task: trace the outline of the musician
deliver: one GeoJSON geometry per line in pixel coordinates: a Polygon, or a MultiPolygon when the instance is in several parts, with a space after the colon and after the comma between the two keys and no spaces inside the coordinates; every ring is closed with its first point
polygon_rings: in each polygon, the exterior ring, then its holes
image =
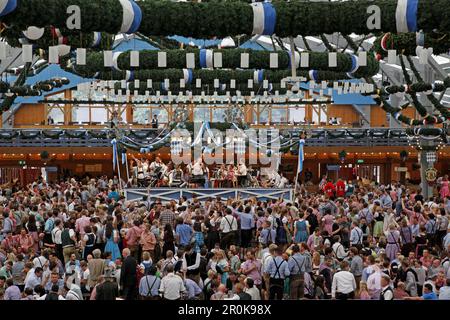
{"type": "Polygon", "coordinates": [[[153,129],[158,128],[158,116],[155,114],[151,121],[151,125],[153,129]]]}
{"type": "Polygon", "coordinates": [[[245,187],[245,185],[247,181],[247,167],[245,164],[245,159],[241,159],[239,162],[237,169],[237,177],[238,185],[241,187],[245,187]]]}
{"type": "Polygon", "coordinates": [[[216,174],[216,178],[219,187],[223,187],[224,183],[225,179],[226,181],[227,170],[225,164],[221,164],[221,165],[217,171],[216,174]]]}
{"type": "Polygon", "coordinates": [[[233,164],[230,164],[228,167],[226,178],[228,187],[236,187],[237,180],[236,179],[236,170],[233,164]]]}
{"type": "Polygon", "coordinates": [[[205,181],[204,172],[205,174],[202,158],[199,158],[198,160],[193,163],[191,168],[192,179],[192,183],[198,184],[200,185],[204,185],[205,181]]]}
{"type": "Polygon", "coordinates": [[[151,173],[155,173],[159,171],[160,172],[166,169],[166,167],[162,161],[161,161],[160,157],[156,157],[154,161],[151,163],[149,168],[151,173]]]}
{"type": "Polygon", "coordinates": [[[179,187],[182,185],[183,181],[182,182],[183,175],[183,171],[180,166],[179,164],[177,167],[170,171],[169,176],[169,186],[172,187],[179,187]]]}

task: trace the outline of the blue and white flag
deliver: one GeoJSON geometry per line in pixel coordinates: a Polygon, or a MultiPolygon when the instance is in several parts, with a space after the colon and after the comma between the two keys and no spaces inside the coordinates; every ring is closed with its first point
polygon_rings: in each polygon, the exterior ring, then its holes
{"type": "Polygon", "coordinates": [[[304,153],[304,147],[305,141],[304,139],[300,139],[299,142],[299,149],[298,164],[297,175],[303,171],[304,153]]]}

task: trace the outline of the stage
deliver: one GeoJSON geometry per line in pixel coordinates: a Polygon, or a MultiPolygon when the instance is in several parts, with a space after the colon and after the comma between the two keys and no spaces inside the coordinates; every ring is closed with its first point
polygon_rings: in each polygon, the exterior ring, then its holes
{"type": "Polygon", "coordinates": [[[235,199],[239,197],[241,199],[247,199],[255,197],[258,200],[265,201],[282,197],[285,201],[291,201],[293,194],[293,189],[260,188],[147,188],[132,188],[124,190],[125,192],[126,199],[130,201],[138,201],[142,199],[142,197],[147,195],[151,201],[159,199],[164,203],[174,200],[178,201],[183,195],[188,199],[192,199],[195,194],[199,200],[204,201],[209,198],[221,197],[224,201],[229,198],[235,199]]]}

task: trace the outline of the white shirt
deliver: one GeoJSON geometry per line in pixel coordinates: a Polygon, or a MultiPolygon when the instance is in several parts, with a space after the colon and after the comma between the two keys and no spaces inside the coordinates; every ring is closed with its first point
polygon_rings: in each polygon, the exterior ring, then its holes
{"type": "Polygon", "coordinates": [[[161,285],[159,291],[165,296],[163,297],[169,300],[175,300],[180,298],[181,296],[181,292],[183,292],[186,290],[183,279],[179,276],[173,273],[170,273],[163,277],[161,281],[161,285]]]}
{"type": "Polygon", "coordinates": [[[193,166],[192,170],[192,174],[196,176],[199,175],[203,175],[203,170],[200,162],[196,162],[193,166]]]}
{"type": "Polygon", "coordinates": [[[227,215],[221,219],[220,226],[220,231],[221,229],[223,233],[227,233],[231,231],[235,231],[238,229],[237,220],[236,218],[230,215],[227,215]],[[231,225],[231,229],[230,227],[231,225]]]}
{"type": "Polygon", "coordinates": [[[246,287],[245,292],[251,296],[251,300],[261,300],[261,298],[259,290],[254,286],[251,288],[247,288],[246,287]]]}
{"type": "Polygon", "coordinates": [[[355,291],[356,287],[356,284],[354,276],[351,272],[347,271],[340,271],[336,273],[335,273],[333,277],[332,286],[332,298],[336,298],[336,292],[347,294],[348,293],[355,291]]]}
{"type": "Polygon", "coordinates": [[[245,176],[247,175],[247,166],[246,168],[245,164],[240,164],[238,167],[238,175],[245,176]]]}
{"type": "Polygon", "coordinates": [[[40,257],[37,257],[33,260],[34,268],[40,267],[44,269],[46,269],[46,264],[48,263],[48,259],[42,256],[38,256],[40,257]]]}
{"type": "MultiPolygon", "coordinates": [[[[38,298],[37,300],[45,300],[47,295],[48,294],[44,294],[44,295],[38,298]]],[[[66,300],[62,295],[58,295],[58,300],[66,300]]]]}
{"type": "Polygon", "coordinates": [[[380,290],[381,288],[381,271],[378,270],[378,271],[373,272],[367,279],[367,286],[369,290],[380,290]]]}
{"type": "Polygon", "coordinates": [[[333,244],[332,248],[334,255],[335,253],[336,258],[340,259],[344,259],[348,254],[348,252],[345,252],[345,250],[342,244],[338,242],[337,242],[333,244]]]}
{"type": "MultiPolygon", "coordinates": [[[[385,291],[384,295],[384,299],[387,300],[393,300],[393,292],[390,290],[386,290],[388,291],[385,291]]],[[[382,288],[382,292],[383,291],[390,287],[389,285],[387,286],[382,288]]]]}
{"type": "Polygon", "coordinates": [[[56,244],[62,244],[61,236],[62,230],[60,228],[56,227],[51,232],[53,242],[56,244]]]}

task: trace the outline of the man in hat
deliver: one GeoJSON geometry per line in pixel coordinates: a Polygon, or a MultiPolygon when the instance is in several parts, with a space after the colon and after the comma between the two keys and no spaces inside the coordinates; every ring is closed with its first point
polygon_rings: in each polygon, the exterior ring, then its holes
{"type": "Polygon", "coordinates": [[[115,299],[119,296],[118,287],[116,283],[115,284],[115,279],[112,273],[112,269],[108,267],[109,268],[105,268],[104,279],[104,281],[96,287],[96,300],[117,300],[115,299]]]}

